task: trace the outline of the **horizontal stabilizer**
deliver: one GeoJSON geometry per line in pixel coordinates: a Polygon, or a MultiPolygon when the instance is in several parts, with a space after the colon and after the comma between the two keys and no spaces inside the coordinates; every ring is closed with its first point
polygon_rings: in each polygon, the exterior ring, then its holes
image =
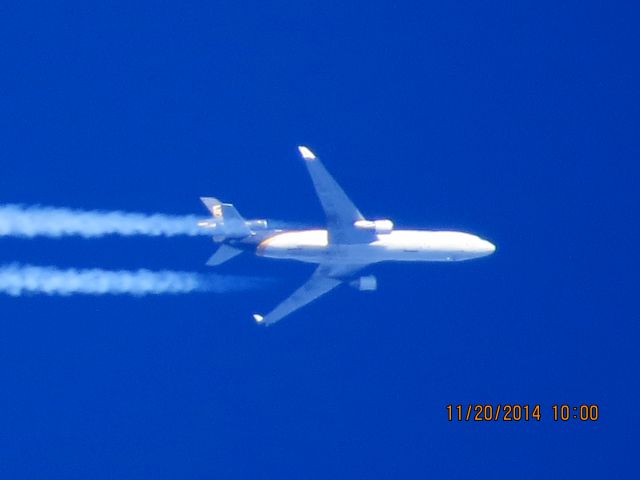
{"type": "Polygon", "coordinates": [[[242,253],[242,250],[223,244],[209,259],[206,263],[206,265],[211,266],[216,266],[224,263],[242,253]]]}

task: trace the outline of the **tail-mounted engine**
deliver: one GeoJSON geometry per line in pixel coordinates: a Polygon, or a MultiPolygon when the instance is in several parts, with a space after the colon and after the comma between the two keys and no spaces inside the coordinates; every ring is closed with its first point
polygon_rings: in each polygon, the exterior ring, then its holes
{"type": "Polygon", "coordinates": [[[268,224],[267,220],[261,219],[255,219],[253,220],[249,220],[245,222],[246,226],[253,231],[262,230],[264,230],[268,228],[268,224]]]}
{"type": "Polygon", "coordinates": [[[349,285],[361,291],[375,291],[377,288],[377,280],[375,276],[371,275],[372,276],[362,276],[350,282],[349,285]]]}
{"type": "Polygon", "coordinates": [[[376,220],[372,221],[368,220],[359,220],[353,223],[355,227],[362,230],[366,230],[375,231],[376,234],[387,234],[393,232],[394,225],[392,221],[387,219],[382,220],[376,220]]]}

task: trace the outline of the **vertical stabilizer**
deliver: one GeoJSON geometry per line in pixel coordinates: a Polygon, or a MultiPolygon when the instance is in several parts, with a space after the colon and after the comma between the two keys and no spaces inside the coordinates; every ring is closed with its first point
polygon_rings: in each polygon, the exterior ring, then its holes
{"type": "Polygon", "coordinates": [[[224,203],[213,197],[201,197],[201,200],[213,216],[217,236],[221,236],[229,238],[241,238],[250,235],[251,231],[247,225],[245,220],[232,204],[224,203]]]}

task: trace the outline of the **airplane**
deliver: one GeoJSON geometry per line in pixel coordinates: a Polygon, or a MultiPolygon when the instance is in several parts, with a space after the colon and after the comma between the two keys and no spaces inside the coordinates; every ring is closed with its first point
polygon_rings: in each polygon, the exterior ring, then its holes
{"type": "Polygon", "coordinates": [[[475,235],[454,231],[396,230],[392,221],[387,219],[367,220],[326,169],[318,157],[307,146],[299,146],[298,150],[307,168],[326,217],[327,229],[289,230],[271,228],[266,220],[245,220],[232,205],[210,197],[200,197],[214,219],[197,223],[201,228],[210,229],[215,242],[222,244],[206,263],[210,266],[217,266],[247,250],[255,249],[256,256],[277,259],[285,259],[317,264],[315,271],[303,285],[266,315],[252,314],[258,324],[271,325],[344,283],[362,291],[377,290],[376,276],[357,276],[358,272],[372,264],[388,261],[405,262],[455,262],[492,255],[496,248],[492,243],[475,235]]]}

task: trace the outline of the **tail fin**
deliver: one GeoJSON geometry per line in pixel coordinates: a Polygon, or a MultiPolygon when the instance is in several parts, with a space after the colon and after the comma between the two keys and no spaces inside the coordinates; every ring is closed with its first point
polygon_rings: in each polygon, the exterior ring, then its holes
{"type": "Polygon", "coordinates": [[[216,235],[227,238],[241,238],[251,234],[251,230],[247,227],[245,219],[241,216],[232,204],[222,203],[218,199],[211,197],[201,197],[201,200],[210,212],[214,218],[216,235]]]}

